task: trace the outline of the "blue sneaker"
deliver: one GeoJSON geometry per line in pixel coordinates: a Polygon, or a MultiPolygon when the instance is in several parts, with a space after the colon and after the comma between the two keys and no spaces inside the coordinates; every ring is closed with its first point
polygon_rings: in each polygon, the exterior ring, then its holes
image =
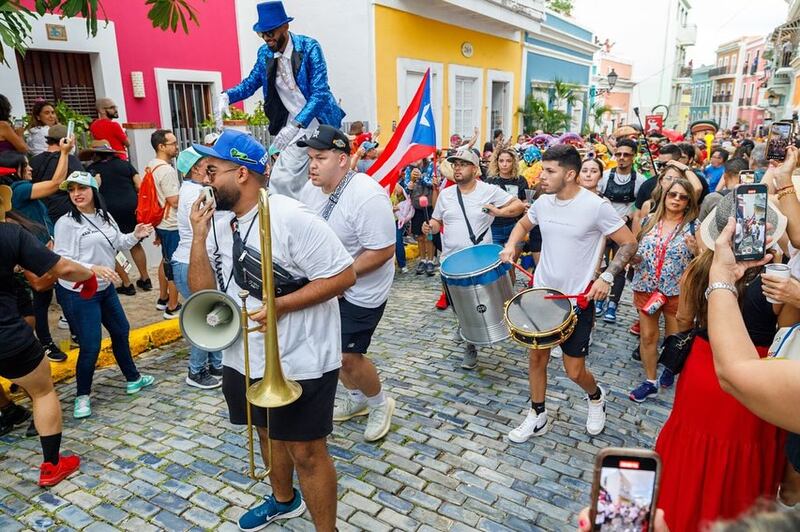
{"type": "Polygon", "coordinates": [[[283,519],[287,519],[300,516],[306,511],[306,505],[299,491],[294,488],[294,499],[289,503],[278,503],[272,494],[266,498],[265,502],[248,511],[239,518],[238,523],[239,529],[243,531],[255,531],[265,527],[274,520],[283,519]]]}
{"type": "Polygon", "coordinates": [[[614,301],[609,301],[603,318],[604,322],[614,324],[616,321],[617,303],[613,302],[614,301]]]}
{"type": "Polygon", "coordinates": [[[645,401],[648,397],[657,395],[658,389],[655,385],[648,381],[644,381],[636,388],[630,393],[629,398],[634,401],[640,403],[645,401]]]}
{"type": "Polygon", "coordinates": [[[602,316],[604,312],[605,308],[605,302],[604,300],[602,301],[596,301],[595,304],[595,316],[598,317],[602,316]]]}
{"type": "Polygon", "coordinates": [[[666,368],[665,367],[659,379],[659,383],[662,388],[669,388],[673,386],[675,380],[675,376],[673,372],[666,368]]]}

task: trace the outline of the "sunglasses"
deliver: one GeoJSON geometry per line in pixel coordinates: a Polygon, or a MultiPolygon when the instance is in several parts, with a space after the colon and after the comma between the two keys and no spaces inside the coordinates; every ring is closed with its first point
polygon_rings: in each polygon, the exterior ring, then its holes
{"type": "Polygon", "coordinates": [[[670,191],[667,195],[669,199],[677,199],[681,201],[688,201],[689,197],[687,194],[682,193],[674,191],[670,191]]]}
{"type": "Polygon", "coordinates": [[[280,28],[276,28],[276,29],[265,32],[257,32],[257,34],[260,38],[264,39],[265,38],[272,38],[278,33],[280,28]]]}
{"type": "Polygon", "coordinates": [[[616,154],[615,152],[615,157],[619,158],[624,157],[633,157],[633,153],[631,152],[617,152],[616,154]]]}

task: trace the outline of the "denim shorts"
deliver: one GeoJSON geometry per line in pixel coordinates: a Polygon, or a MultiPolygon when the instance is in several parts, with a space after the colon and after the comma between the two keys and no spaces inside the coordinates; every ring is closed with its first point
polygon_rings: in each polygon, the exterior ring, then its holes
{"type": "Polygon", "coordinates": [[[164,270],[166,278],[172,282],[174,279],[174,275],[172,269],[172,256],[177,248],[180,241],[180,238],[178,230],[168,230],[156,229],[156,232],[161,242],[161,246],[162,256],[164,260],[164,270]]]}

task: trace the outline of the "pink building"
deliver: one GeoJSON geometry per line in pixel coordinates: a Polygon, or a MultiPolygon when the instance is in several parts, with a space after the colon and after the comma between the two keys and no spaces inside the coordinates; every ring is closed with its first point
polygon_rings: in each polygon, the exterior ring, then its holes
{"type": "Polygon", "coordinates": [[[598,93],[595,100],[597,106],[606,105],[611,109],[605,114],[600,124],[590,124],[598,130],[609,133],[618,127],[626,123],[630,112],[631,95],[634,84],[632,80],[632,65],[631,61],[600,51],[595,57],[595,64],[593,68],[592,83],[598,93]],[[617,79],[611,91],[605,92],[609,85],[608,76],[612,71],[617,75],[617,79]]]}
{"type": "Polygon", "coordinates": [[[748,39],[744,44],[744,61],[742,65],[740,90],[738,106],[737,122],[747,131],[754,132],[759,125],[763,124],[764,118],[764,110],[758,106],[759,87],[765,76],[764,68],[766,61],[762,58],[766,40],[762,37],[748,39]]]}

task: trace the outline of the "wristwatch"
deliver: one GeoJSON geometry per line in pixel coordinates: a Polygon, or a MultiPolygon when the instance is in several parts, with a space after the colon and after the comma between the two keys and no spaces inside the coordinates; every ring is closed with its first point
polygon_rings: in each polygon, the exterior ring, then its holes
{"type": "Polygon", "coordinates": [[[604,272],[600,274],[599,278],[604,281],[610,286],[613,286],[614,282],[614,275],[607,271],[604,271],[604,272]]]}
{"type": "Polygon", "coordinates": [[[738,299],[738,292],[735,286],[729,283],[725,282],[714,282],[709,285],[705,291],[704,296],[707,301],[710,294],[715,290],[721,289],[731,291],[738,299]]]}

